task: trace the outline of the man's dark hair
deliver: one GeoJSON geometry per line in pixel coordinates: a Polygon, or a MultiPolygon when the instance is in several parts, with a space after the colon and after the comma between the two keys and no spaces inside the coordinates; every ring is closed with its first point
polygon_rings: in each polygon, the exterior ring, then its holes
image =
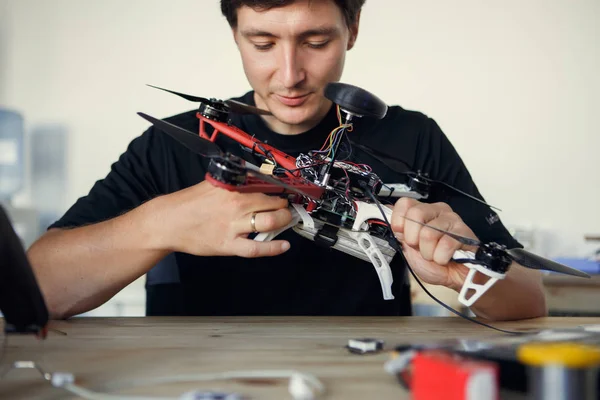
{"type": "MultiPolygon", "coordinates": [[[[221,9],[222,13],[226,18],[230,26],[234,29],[237,25],[237,10],[244,5],[259,11],[268,10],[272,8],[286,6],[295,2],[297,0],[221,0],[221,9]]],[[[346,24],[350,27],[356,20],[358,14],[366,0],[333,0],[341,10],[344,16],[346,24]]]]}

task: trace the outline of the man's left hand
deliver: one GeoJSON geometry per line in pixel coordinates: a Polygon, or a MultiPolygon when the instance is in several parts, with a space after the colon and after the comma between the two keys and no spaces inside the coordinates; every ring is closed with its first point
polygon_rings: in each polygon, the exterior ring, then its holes
{"type": "Polygon", "coordinates": [[[420,224],[426,224],[436,228],[454,233],[458,235],[478,240],[474,233],[452,209],[448,204],[442,203],[426,204],[410,198],[402,198],[395,203],[392,215],[391,223],[394,234],[402,244],[403,251],[407,261],[418,276],[427,283],[435,285],[442,285],[459,291],[462,286],[469,271],[468,267],[451,261],[455,251],[460,249],[473,251],[477,249],[462,244],[450,236],[420,224]]]}

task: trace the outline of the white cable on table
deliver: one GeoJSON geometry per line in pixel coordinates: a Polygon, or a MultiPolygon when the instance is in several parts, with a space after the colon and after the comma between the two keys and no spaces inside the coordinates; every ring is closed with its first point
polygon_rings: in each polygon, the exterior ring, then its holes
{"type": "MultiPolygon", "coordinates": [[[[289,378],[288,390],[294,400],[314,400],[324,393],[325,387],[315,376],[292,370],[242,370],[219,373],[193,374],[132,380],[120,385],[109,385],[109,390],[117,390],[126,387],[134,387],[182,382],[200,382],[235,379],[264,378],[289,378]]],[[[74,384],[74,378],[72,374],[64,373],[54,373],[51,380],[52,384],[56,387],[60,387],[72,393],[89,400],[167,400],[180,399],[183,397],[169,398],[164,398],[141,396],[134,396],[114,395],[95,392],[74,384]]]]}

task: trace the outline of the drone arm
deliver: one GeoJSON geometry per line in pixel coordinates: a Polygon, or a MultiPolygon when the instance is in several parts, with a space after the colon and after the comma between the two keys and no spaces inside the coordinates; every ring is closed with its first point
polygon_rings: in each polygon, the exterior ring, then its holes
{"type": "Polygon", "coordinates": [[[200,120],[200,136],[213,142],[215,141],[218,134],[222,133],[235,141],[257,153],[269,158],[274,158],[276,162],[286,170],[296,170],[296,159],[289,155],[271,146],[266,144],[251,136],[247,133],[232,125],[208,119],[199,113],[197,115],[200,120]],[[205,129],[205,123],[210,124],[214,129],[210,138],[205,129]]]}
{"type": "Polygon", "coordinates": [[[242,193],[286,194],[301,194],[313,199],[318,199],[323,194],[324,190],[322,187],[304,182],[296,178],[292,179],[286,177],[278,179],[279,184],[272,182],[266,182],[259,178],[251,177],[247,177],[245,184],[242,185],[224,182],[207,173],[205,176],[205,180],[218,187],[231,191],[236,191],[242,193]]]}

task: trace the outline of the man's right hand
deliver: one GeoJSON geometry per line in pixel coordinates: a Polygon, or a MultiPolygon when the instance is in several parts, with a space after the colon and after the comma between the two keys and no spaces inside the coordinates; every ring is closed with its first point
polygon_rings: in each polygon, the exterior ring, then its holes
{"type": "Polygon", "coordinates": [[[85,312],[100,306],[130,283],[144,274],[168,254],[175,251],[204,256],[214,255],[252,257],[274,256],[283,253],[289,248],[289,243],[282,241],[260,242],[248,239],[247,235],[252,231],[251,222],[252,214],[256,212],[255,224],[257,231],[268,231],[285,226],[291,221],[291,214],[287,208],[287,200],[262,194],[243,194],[214,187],[207,181],[183,190],[155,198],[128,212],[101,222],[68,229],[50,229],[29,248],[28,255],[47,303],[52,318],[65,318],[85,312]]]}
{"type": "Polygon", "coordinates": [[[292,216],[288,208],[288,200],[259,193],[240,193],[216,187],[205,181],[191,187],[152,200],[153,204],[155,230],[159,248],[202,256],[230,256],[253,257],[276,256],[288,250],[290,245],[287,241],[277,240],[266,242],[259,242],[248,239],[248,234],[253,232],[251,221],[254,212],[256,232],[266,232],[283,227],[291,221],[292,216]]]}

